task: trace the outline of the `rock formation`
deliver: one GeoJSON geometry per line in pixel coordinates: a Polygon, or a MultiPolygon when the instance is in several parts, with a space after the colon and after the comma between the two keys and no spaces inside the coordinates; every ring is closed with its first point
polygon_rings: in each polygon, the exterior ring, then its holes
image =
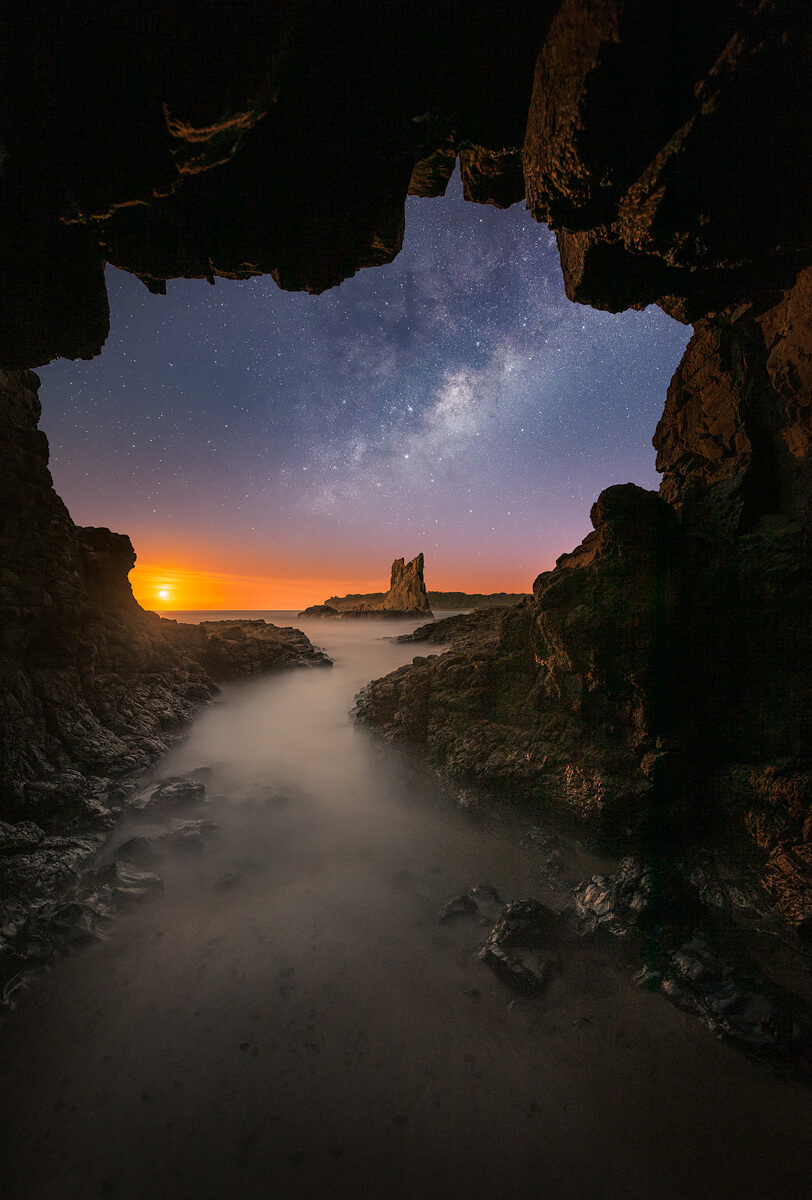
{"type": "Polygon", "coordinates": [[[381,603],[381,610],[408,613],[430,613],[430,608],[423,575],[424,567],[424,557],[422,552],[407,564],[403,558],[397,559],[392,563],[390,587],[381,603]]]}
{"type": "Polygon", "coordinates": [[[170,278],[242,278],[269,272],[283,288],[319,292],[363,268],[389,262],[401,249],[406,195],[441,196],[458,156],[465,197],[502,207],[526,198],[533,215],[555,228],[570,298],[613,310],[656,302],[684,321],[751,299],[764,288],[786,288],[809,261],[808,164],[810,12],[795,0],[522,0],[507,9],[478,0],[392,9],[384,22],[369,0],[336,7],[325,0],[268,6],[259,0],[200,12],[151,0],[136,6],[115,6],[97,21],[49,0],[35,6],[10,6],[5,25],[7,73],[0,244],[6,317],[0,336],[0,366],[19,367],[98,353],[109,327],[104,261],[135,273],[157,294],[170,278]]]}
{"type": "Polygon", "coordinates": [[[216,681],[288,666],[328,662],[300,631],[249,621],[182,625],[143,610],[135,600],[127,576],[136,559],[129,538],[104,528],[77,528],[51,485],[46,437],[37,427],[40,411],[37,375],[23,371],[0,374],[0,703],[0,890],[6,905],[13,900],[14,872],[9,873],[7,855],[18,855],[24,847],[43,846],[36,880],[40,896],[61,885],[96,846],[92,835],[128,793],[128,779],[164,752],[187,720],[218,691],[216,681]]]}
{"type": "MultiPolygon", "coordinates": [[[[589,820],[664,836],[750,838],[772,897],[798,929],[812,921],[812,773],[809,755],[809,553],[812,210],[809,205],[812,8],[793,0],[525,0],[510,7],[469,0],[380,11],[368,1],[268,5],[257,0],[197,11],[151,1],[86,19],[81,5],[11,5],[4,28],[8,72],[0,192],[1,365],[13,369],[98,353],[108,330],[104,262],[134,272],[156,294],[169,278],[272,274],[282,288],[319,291],[398,254],[406,195],[441,196],[458,157],[467,198],[501,207],[521,199],[555,231],[569,298],[613,311],[655,303],[696,330],[670,388],[656,439],[661,495],[624,485],[606,491],[593,509],[594,533],[535,583],[533,601],[491,616],[465,648],[414,665],[369,690],[366,717],[425,746],[455,774],[531,791],[589,820]]],[[[73,762],[137,764],[141,747],[210,691],[208,678],[132,600],[122,582],[132,548],[108,531],[79,531],[49,487],[32,378],[21,372],[5,381],[10,472],[4,477],[3,673],[6,774],[16,812],[35,804],[36,784],[57,773],[49,806],[71,805],[73,762]]]]}
{"type": "Polygon", "coordinates": [[[663,481],[659,496],[630,484],[608,488],[592,508],[594,530],[576,550],[559,558],[556,568],[537,577],[531,603],[434,624],[412,635],[414,640],[452,641],[448,654],[422,659],[367,688],[358,714],[387,733],[423,746],[461,786],[484,785],[504,794],[524,794],[614,836],[624,834],[670,848],[716,839],[743,856],[748,837],[759,847],[763,883],[780,910],[800,931],[812,926],[812,765],[810,761],[810,608],[808,440],[809,436],[810,270],[768,308],[741,306],[701,321],[672,382],[655,440],[663,481]]]}
{"type": "Polygon", "coordinates": [[[180,625],[140,609],[127,578],[136,558],[129,538],[106,529],[76,527],[52,486],[46,437],[37,427],[40,411],[37,376],[30,372],[0,373],[0,552],[3,568],[0,578],[0,819],[50,820],[59,812],[64,820],[98,808],[107,783],[147,764],[165,748],[172,729],[218,691],[214,680],[300,663],[324,660],[298,630],[278,630],[259,621],[180,625]]]}
{"type": "Polygon", "coordinates": [[[360,594],[329,598],[323,605],[315,606],[302,615],[331,616],[347,616],[356,618],[393,617],[421,615],[432,616],[423,576],[424,566],[424,557],[422,553],[407,564],[402,557],[392,563],[390,588],[386,593],[360,594]]]}

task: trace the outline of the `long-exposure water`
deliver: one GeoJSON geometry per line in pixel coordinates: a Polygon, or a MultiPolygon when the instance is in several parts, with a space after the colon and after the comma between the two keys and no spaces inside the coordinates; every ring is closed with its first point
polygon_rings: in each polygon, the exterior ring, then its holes
{"type": "MultiPolygon", "coordinates": [[[[511,825],[461,810],[428,770],[349,721],[354,695],[364,683],[411,659],[414,648],[385,640],[399,630],[390,623],[291,621],[292,614],[238,614],[297,624],[335,659],[335,667],[295,670],[229,686],[153,772],[157,778],[207,768],[205,816],[219,826],[199,855],[167,855],[157,867],[165,888],[118,919],[109,938],[56,963],[0,1028],[0,1099],[4,1115],[0,1189],[7,1200],[213,1200],[320,1197],[359,1200],[577,1200],[801,1197],[812,1161],[809,1092],[721,1045],[694,1020],[633,985],[622,948],[608,938],[579,939],[564,926],[550,949],[557,965],[545,993],[519,996],[477,959],[486,930],[471,920],[439,924],[437,910],[463,888],[489,882],[506,899],[543,894],[537,848],[511,825]]],[[[149,832],[162,818],[130,812],[111,841],[149,832]]],[[[569,869],[587,875],[598,865],[577,854],[569,869]]]]}

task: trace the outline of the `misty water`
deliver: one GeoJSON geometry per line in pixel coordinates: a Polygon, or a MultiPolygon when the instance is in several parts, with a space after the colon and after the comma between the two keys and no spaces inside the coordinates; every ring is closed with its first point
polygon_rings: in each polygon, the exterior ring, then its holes
{"type": "MultiPolygon", "coordinates": [[[[476,956],[488,930],[471,920],[439,924],[438,909],[463,888],[489,882],[506,899],[546,895],[538,847],[507,814],[464,811],[425,767],[349,721],[354,695],[366,682],[410,660],[416,647],[385,640],[399,630],[392,623],[291,621],[292,614],[256,614],[300,627],[335,660],[334,668],[304,668],[230,686],[155,769],[155,778],[204,770],[208,802],[187,814],[217,822],[203,852],[162,858],[163,891],[121,915],[107,939],[57,963],[0,1028],[0,1097],[5,1117],[0,1187],[9,1200],[346,1197],[364,1200],[653,1198],[793,1196],[810,1163],[809,1093],[717,1043],[696,1021],[634,986],[622,946],[607,939],[580,939],[563,927],[549,950],[556,964],[548,989],[539,996],[517,995],[476,956]]],[[[160,828],[162,818],[129,812],[110,843],[160,828]]],[[[561,868],[575,880],[599,867],[585,852],[569,847],[561,868]]]]}

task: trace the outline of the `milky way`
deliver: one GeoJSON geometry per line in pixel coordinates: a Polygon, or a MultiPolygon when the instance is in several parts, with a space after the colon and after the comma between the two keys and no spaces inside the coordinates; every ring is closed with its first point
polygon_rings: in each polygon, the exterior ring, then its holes
{"type": "Polygon", "coordinates": [[[430,587],[529,588],[536,573],[575,545],[589,528],[588,510],[603,486],[628,480],[657,487],[651,439],[669,380],[690,333],[656,308],[613,316],[566,301],[553,235],[517,205],[506,213],[463,202],[456,178],[444,200],[408,200],[405,248],[392,265],[361,273],[320,297],[280,292],[271,279],[169,282],[167,298],[151,296],[134,277],[109,270],[113,330],[101,358],[89,363],[57,363],[42,371],[43,425],[51,440],[55,481],[77,522],[108,525],[130,534],[142,559],[164,562],[173,546],[205,569],[263,575],[327,573],[383,580],[392,557],[425,551],[430,587]]]}

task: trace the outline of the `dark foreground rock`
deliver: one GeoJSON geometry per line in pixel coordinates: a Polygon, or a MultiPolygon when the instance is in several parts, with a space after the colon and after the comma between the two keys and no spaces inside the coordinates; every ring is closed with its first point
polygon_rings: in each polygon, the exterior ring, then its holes
{"type": "Polygon", "coordinates": [[[510,982],[520,988],[538,991],[545,986],[555,965],[555,959],[552,953],[553,939],[558,932],[556,915],[537,900],[531,898],[513,901],[505,905],[485,944],[480,952],[480,958],[510,982]]]}
{"type": "MultiPolygon", "coordinates": [[[[739,888],[728,888],[706,868],[648,862],[626,858],[613,875],[596,875],[575,890],[575,916],[584,935],[602,931],[631,941],[642,964],[636,976],[639,985],[660,992],[673,1003],[700,1018],[711,1031],[753,1056],[794,1072],[812,1082],[812,1006],[768,977],[746,950],[744,939],[729,936],[738,910],[765,921],[765,913],[754,909],[739,888]]],[[[801,947],[795,946],[796,957],[800,957],[801,947]]]]}
{"type": "Polygon", "coordinates": [[[458,156],[465,199],[502,208],[525,198],[534,217],[555,229],[568,296],[613,311],[655,302],[682,321],[695,319],[787,284],[810,259],[808,130],[811,35],[808,7],[797,0],[631,3],[626,0],[544,0],[501,6],[455,3],[394,9],[383,22],[366,0],[343,4],[206,6],[122,6],[100,23],[69,19],[49,0],[32,17],[27,6],[11,8],[6,27],[10,81],[6,114],[1,281],[9,315],[0,335],[0,364],[12,368],[40,365],[57,356],[90,357],[99,352],[109,328],[104,261],[136,274],[153,293],[164,293],[167,278],[242,278],[269,273],[282,288],[320,292],[364,268],[391,262],[402,246],[406,197],[442,195],[458,156]]]}
{"type": "Polygon", "coordinates": [[[96,938],[106,938],[118,913],[161,890],[164,883],[155,868],[167,854],[202,854],[207,839],[217,833],[217,823],[208,819],[173,816],[182,807],[198,806],[205,801],[205,787],[198,781],[185,776],[157,780],[138,797],[133,807],[142,811],[149,820],[149,833],[139,833],[123,838],[113,829],[108,836],[99,831],[83,837],[46,836],[32,821],[11,825],[0,821],[0,1007],[14,1006],[19,991],[35,979],[55,956],[69,952],[96,938]]]}
{"type": "Polygon", "coordinates": [[[333,666],[327,655],[313,646],[305,634],[296,628],[275,626],[260,619],[202,621],[196,625],[186,625],[164,618],[162,629],[172,641],[202,666],[214,681],[222,682],[240,677],[257,675],[283,668],[303,666],[333,666]]]}
{"type": "MultiPolygon", "coordinates": [[[[127,579],[136,557],[128,538],[103,528],[77,528],[51,485],[46,436],[39,429],[38,378],[30,372],[0,374],[0,801],[0,922],[17,920],[16,902],[31,904],[61,895],[135,791],[138,774],[170,747],[197,711],[217,694],[219,681],[302,665],[330,665],[299,630],[277,628],[260,621],[177,624],[140,608],[127,579]]],[[[175,786],[181,796],[202,787],[192,780],[175,786]]],[[[171,785],[165,786],[162,801],[170,799],[171,785]]]]}
{"type": "Polygon", "coordinates": [[[437,918],[445,924],[473,923],[489,930],[478,958],[516,991],[531,994],[544,991],[573,938],[611,937],[625,942],[624,961],[638,986],[656,992],[701,1021],[711,1033],[758,1060],[812,1084],[812,991],[807,984],[788,988],[781,978],[807,978],[812,964],[799,939],[789,940],[743,869],[734,874],[705,855],[677,860],[624,858],[614,870],[560,890],[561,876],[543,883],[547,897],[555,895],[554,908],[531,896],[502,904],[495,889],[485,884],[467,889],[446,903],[437,918]]]}
{"type": "Polygon", "coordinates": [[[812,927],[812,682],[810,516],[809,440],[812,271],[804,270],[784,293],[702,319],[671,384],[655,441],[663,481],[659,495],[628,483],[607,488],[590,511],[594,529],[579,547],[537,577],[531,602],[491,613],[473,613],[414,632],[411,641],[447,642],[444,655],[422,657],[363,691],[357,715],[388,737],[420,746],[458,789],[481,788],[507,798],[531,800],[550,815],[580,824],[589,835],[660,850],[682,845],[720,847],[735,858],[757,853],[764,887],[773,904],[795,929],[812,927]]]}

